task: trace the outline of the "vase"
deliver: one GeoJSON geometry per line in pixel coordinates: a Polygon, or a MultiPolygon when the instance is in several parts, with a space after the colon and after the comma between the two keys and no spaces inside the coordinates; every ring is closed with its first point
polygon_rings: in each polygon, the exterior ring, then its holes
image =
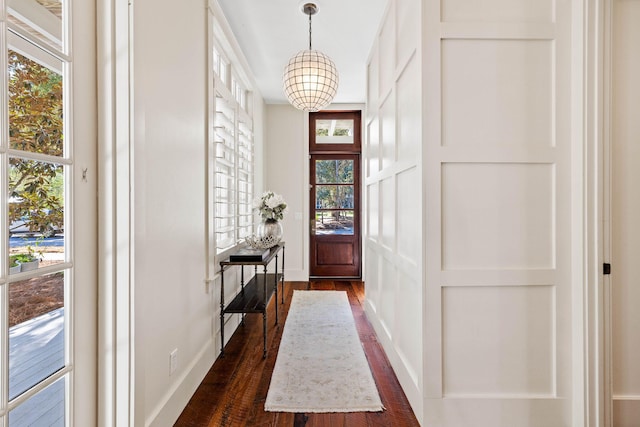
{"type": "Polygon", "coordinates": [[[265,243],[265,247],[272,247],[279,243],[282,238],[283,234],[283,230],[282,226],[279,221],[272,219],[266,219],[259,224],[257,229],[256,236],[261,242],[265,243]]]}

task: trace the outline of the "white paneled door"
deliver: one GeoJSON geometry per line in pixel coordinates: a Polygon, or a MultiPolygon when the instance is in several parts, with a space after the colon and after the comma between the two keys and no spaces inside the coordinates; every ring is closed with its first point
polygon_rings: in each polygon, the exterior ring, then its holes
{"type": "Polygon", "coordinates": [[[580,325],[572,321],[575,276],[572,267],[572,242],[579,237],[579,224],[572,220],[572,202],[579,202],[580,188],[571,175],[580,173],[579,163],[573,163],[578,139],[571,85],[580,81],[580,73],[572,74],[572,14],[580,15],[575,2],[546,0],[484,1],[481,6],[462,0],[426,1],[425,20],[425,145],[424,150],[426,213],[425,336],[425,424],[436,426],[564,426],[581,425],[575,417],[573,371],[581,359],[572,357],[575,348],[571,338],[580,325]]]}
{"type": "Polygon", "coordinates": [[[96,420],[97,242],[96,200],[97,182],[96,158],[95,43],[87,34],[95,34],[95,6],[89,2],[26,0],[8,0],[0,8],[0,52],[1,60],[0,126],[0,229],[0,427],[94,425],[96,420]],[[71,14],[77,18],[71,26],[71,14]]]}
{"type": "Polygon", "coordinates": [[[640,425],[640,314],[638,307],[640,300],[640,265],[638,261],[640,253],[640,191],[637,186],[640,181],[640,123],[638,116],[640,109],[640,57],[637,52],[637,47],[640,43],[640,1],[616,0],[612,2],[612,67],[611,82],[612,86],[611,137],[611,180],[609,185],[611,209],[610,258],[613,272],[610,277],[611,295],[610,319],[611,343],[612,427],[630,427],[640,425]]]}

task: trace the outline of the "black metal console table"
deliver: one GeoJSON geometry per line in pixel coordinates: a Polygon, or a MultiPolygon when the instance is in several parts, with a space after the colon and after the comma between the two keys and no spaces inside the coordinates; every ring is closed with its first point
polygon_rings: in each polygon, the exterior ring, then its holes
{"type": "Polygon", "coordinates": [[[263,358],[266,358],[267,350],[267,306],[271,298],[275,293],[275,324],[278,324],[278,309],[277,305],[278,282],[281,283],[282,302],[284,302],[284,264],[285,246],[283,241],[270,249],[268,256],[263,261],[232,261],[228,259],[220,262],[221,274],[220,316],[221,328],[221,356],[224,356],[224,316],[228,313],[242,313],[242,323],[244,323],[244,314],[249,313],[262,313],[263,319],[263,358]],[[225,307],[224,290],[224,273],[226,268],[231,266],[240,266],[241,288],[240,292],[225,307]],[[245,285],[244,280],[244,267],[248,265],[254,265],[254,275],[245,285]],[[267,267],[275,259],[275,273],[267,273],[267,267]],[[278,259],[280,250],[282,251],[281,262],[281,271],[278,270],[278,259]],[[258,273],[258,268],[262,264],[264,273],[258,273]]]}

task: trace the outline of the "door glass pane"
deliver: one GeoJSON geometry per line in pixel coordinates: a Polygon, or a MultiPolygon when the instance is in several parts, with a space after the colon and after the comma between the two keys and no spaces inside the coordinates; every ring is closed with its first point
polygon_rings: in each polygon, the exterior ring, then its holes
{"type": "Polygon", "coordinates": [[[53,274],[45,275],[11,283],[9,287],[9,397],[11,400],[65,366],[64,335],[64,272],[58,272],[53,274]]]}
{"type": "Polygon", "coordinates": [[[338,206],[343,209],[348,208],[354,208],[354,186],[338,186],[338,206]]]}
{"type": "Polygon", "coordinates": [[[350,210],[335,210],[333,211],[316,211],[316,218],[315,235],[354,235],[354,211],[350,210]]]}
{"type": "Polygon", "coordinates": [[[58,50],[62,51],[64,46],[63,15],[63,6],[64,0],[15,0],[9,2],[8,11],[8,21],[13,25],[18,27],[24,32],[44,43],[58,50]]]}
{"type": "Polygon", "coordinates": [[[337,159],[333,159],[331,160],[316,160],[316,183],[323,183],[348,184],[354,182],[353,171],[353,160],[337,159]]]}
{"type": "Polygon", "coordinates": [[[60,263],[65,260],[64,216],[64,166],[57,164],[28,160],[15,157],[10,159],[9,178],[9,252],[10,274],[25,272],[45,266],[60,263]]]}
{"type": "Polygon", "coordinates": [[[61,427],[65,425],[65,394],[66,383],[65,378],[61,378],[30,398],[9,413],[9,427],[30,426],[50,426],[61,427]]]}
{"type": "Polygon", "coordinates": [[[333,119],[318,119],[316,122],[316,144],[354,144],[354,120],[352,119],[337,120],[333,119]]]}
{"type": "Polygon", "coordinates": [[[11,148],[26,151],[58,156],[63,156],[63,82],[60,61],[40,49],[34,48],[33,59],[10,49],[8,56],[9,122],[9,143],[11,148]]]}
{"type": "Polygon", "coordinates": [[[316,188],[316,209],[346,209],[354,207],[354,188],[350,185],[318,185],[316,188]]]}

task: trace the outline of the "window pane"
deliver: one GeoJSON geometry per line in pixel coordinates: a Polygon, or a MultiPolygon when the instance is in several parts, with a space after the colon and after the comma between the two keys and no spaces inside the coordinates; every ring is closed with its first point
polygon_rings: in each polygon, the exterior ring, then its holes
{"type": "Polygon", "coordinates": [[[354,235],[354,211],[318,211],[316,214],[316,228],[315,226],[316,235],[333,235],[337,234],[342,235],[354,235]]]}
{"type": "MultiPolygon", "coordinates": [[[[63,156],[63,82],[62,75],[51,68],[43,65],[45,61],[35,61],[14,51],[9,51],[8,60],[9,116],[9,143],[11,148],[30,152],[34,152],[57,156],[63,156]]],[[[49,55],[42,51],[38,51],[34,53],[41,55],[43,60],[49,59],[49,55]]]]}
{"type": "Polygon", "coordinates": [[[214,72],[221,81],[215,78],[213,87],[215,91],[212,95],[214,103],[213,126],[213,141],[215,145],[214,177],[215,183],[213,222],[216,252],[219,255],[251,235],[253,231],[254,219],[252,204],[254,193],[254,142],[252,116],[247,108],[248,91],[239,77],[235,63],[229,61],[229,58],[222,49],[214,48],[213,61],[214,72]]]}
{"type": "Polygon", "coordinates": [[[13,157],[10,161],[9,178],[9,250],[10,273],[14,274],[31,270],[44,266],[60,263],[65,260],[64,211],[64,167],[59,164],[41,162],[13,157]]]}
{"type": "Polygon", "coordinates": [[[214,137],[216,148],[215,179],[215,220],[216,246],[219,253],[233,245],[236,240],[236,230],[237,224],[235,207],[237,203],[236,180],[236,135],[234,113],[233,109],[223,97],[216,96],[216,111],[214,117],[214,137]]]}
{"type": "Polygon", "coordinates": [[[63,39],[64,35],[63,26],[63,0],[35,0],[29,1],[20,0],[9,2],[8,11],[8,21],[39,41],[47,44],[62,52],[64,44],[63,39]]]}
{"type": "Polygon", "coordinates": [[[65,425],[65,387],[66,383],[65,378],[61,378],[32,397],[10,412],[9,417],[9,427],[30,426],[59,426],[61,427],[65,425]]]}
{"type": "Polygon", "coordinates": [[[348,184],[354,182],[353,171],[353,160],[342,160],[335,159],[331,160],[316,160],[316,183],[325,183],[348,184]]]}
{"type": "Polygon", "coordinates": [[[64,272],[51,274],[11,283],[9,287],[9,399],[14,398],[65,366],[64,353],[64,272]]]}
{"type": "Polygon", "coordinates": [[[316,144],[354,144],[354,120],[350,119],[342,120],[320,119],[316,121],[316,144]]]}
{"type": "Polygon", "coordinates": [[[213,50],[213,70],[215,74],[219,75],[220,63],[220,55],[217,49],[215,47],[213,50]]]}
{"type": "Polygon", "coordinates": [[[354,208],[354,186],[341,186],[338,188],[339,200],[339,207],[344,209],[345,208],[354,208]]]}
{"type": "Polygon", "coordinates": [[[318,185],[316,188],[316,209],[346,209],[354,207],[354,188],[350,185],[318,185]]]}

